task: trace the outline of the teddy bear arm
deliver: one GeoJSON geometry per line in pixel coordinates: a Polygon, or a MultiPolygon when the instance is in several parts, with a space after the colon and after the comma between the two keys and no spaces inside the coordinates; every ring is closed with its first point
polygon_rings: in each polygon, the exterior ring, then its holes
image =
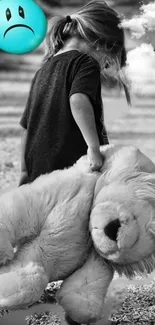
{"type": "Polygon", "coordinates": [[[33,203],[31,214],[29,211],[31,207],[31,196],[33,196],[27,184],[21,188],[15,188],[4,192],[0,197],[0,257],[0,265],[4,265],[10,260],[14,259],[14,248],[19,245],[21,245],[27,241],[32,239],[36,235],[38,231],[38,221],[35,217],[36,214],[34,212],[35,205],[33,203]],[[33,212],[33,218],[31,217],[33,212]]]}
{"type": "Polygon", "coordinates": [[[108,288],[113,277],[113,272],[111,268],[105,264],[102,258],[98,256],[94,249],[83,266],[75,272],[68,278],[64,281],[60,289],[57,294],[57,298],[59,303],[65,310],[71,319],[78,323],[82,323],[90,324],[99,319],[102,315],[104,301],[108,288]]]}
{"type": "Polygon", "coordinates": [[[33,249],[32,242],[22,248],[16,255],[14,259],[8,263],[8,265],[0,268],[0,309],[11,309],[9,310],[17,309],[21,309],[33,304],[34,303],[39,300],[44,290],[49,282],[49,277],[39,255],[39,251],[37,251],[36,245],[33,249]]]}

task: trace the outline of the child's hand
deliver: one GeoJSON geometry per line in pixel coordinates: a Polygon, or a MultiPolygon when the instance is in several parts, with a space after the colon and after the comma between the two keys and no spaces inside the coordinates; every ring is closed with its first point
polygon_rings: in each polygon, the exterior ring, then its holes
{"type": "Polygon", "coordinates": [[[20,186],[28,183],[28,173],[26,171],[22,171],[24,172],[21,172],[19,184],[18,186],[20,186]]]}
{"type": "Polygon", "coordinates": [[[100,148],[92,148],[88,147],[87,153],[89,161],[90,161],[90,166],[92,171],[99,171],[101,168],[103,164],[103,157],[99,149],[100,148]]]}

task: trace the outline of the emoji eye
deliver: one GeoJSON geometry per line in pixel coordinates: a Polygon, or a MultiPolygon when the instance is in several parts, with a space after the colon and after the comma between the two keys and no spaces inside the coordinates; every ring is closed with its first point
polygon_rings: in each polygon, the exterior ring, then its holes
{"type": "Polygon", "coordinates": [[[25,18],[25,16],[23,8],[22,8],[20,5],[18,9],[19,15],[23,18],[25,18]]]}
{"type": "Polygon", "coordinates": [[[7,8],[6,11],[6,17],[8,21],[11,19],[11,12],[9,8],[7,8]]]}

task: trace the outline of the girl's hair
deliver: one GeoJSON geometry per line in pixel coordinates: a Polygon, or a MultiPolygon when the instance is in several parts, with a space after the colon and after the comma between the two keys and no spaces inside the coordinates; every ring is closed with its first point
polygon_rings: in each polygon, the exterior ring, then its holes
{"type": "Polygon", "coordinates": [[[93,0],[89,2],[75,13],[68,17],[58,16],[54,17],[49,20],[49,30],[45,39],[46,52],[45,53],[44,62],[58,52],[69,38],[77,37],[88,44],[93,49],[103,52],[103,59],[100,64],[102,73],[104,77],[110,73],[107,71],[113,70],[113,76],[117,81],[120,87],[124,88],[128,103],[130,104],[130,95],[127,82],[122,68],[126,65],[126,53],[124,36],[124,32],[121,26],[120,28],[121,20],[120,16],[102,0],[93,0]]]}

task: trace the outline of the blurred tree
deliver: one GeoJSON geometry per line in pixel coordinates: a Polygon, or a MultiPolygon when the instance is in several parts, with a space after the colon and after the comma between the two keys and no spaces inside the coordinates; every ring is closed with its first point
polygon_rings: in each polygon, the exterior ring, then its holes
{"type": "MultiPolygon", "coordinates": [[[[151,1],[149,0],[113,0],[114,5],[120,5],[125,6],[123,5],[134,6],[139,6],[139,7],[143,4],[147,4],[151,1]]],[[[107,0],[107,4],[108,2],[108,0],[107,0]]]]}
{"type": "Polygon", "coordinates": [[[55,6],[61,6],[62,5],[62,1],[60,0],[35,0],[37,3],[43,7],[44,6],[52,7],[55,6]]]}
{"type": "Polygon", "coordinates": [[[61,2],[58,0],[51,0],[53,1],[47,0],[35,0],[36,3],[42,8],[44,12],[47,17],[52,15],[52,6],[59,6],[61,5],[57,4],[61,2]],[[53,3],[52,5],[50,4],[53,3]]]}
{"type": "Polygon", "coordinates": [[[52,9],[50,8],[57,6],[57,7],[70,6],[81,6],[88,2],[90,0],[35,0],[44,10],[48,15],[48,11],[52,9]]]}
{"type": "MultiPolygon", "coordinates": [[[[51,8],[55,6],[59,6],[57,7],[64,6],[79,6],[83,5],[88,2],[90,1],[88,0],[34,0],[43,8],[51,8]]],[[[108,3],[106,4],[117,6],[121,5],[124,6],[124,5],[131,6],[139,6],[142,4],[146,4],[150,2],[150,0],[104,0],[108,3]]]]}

